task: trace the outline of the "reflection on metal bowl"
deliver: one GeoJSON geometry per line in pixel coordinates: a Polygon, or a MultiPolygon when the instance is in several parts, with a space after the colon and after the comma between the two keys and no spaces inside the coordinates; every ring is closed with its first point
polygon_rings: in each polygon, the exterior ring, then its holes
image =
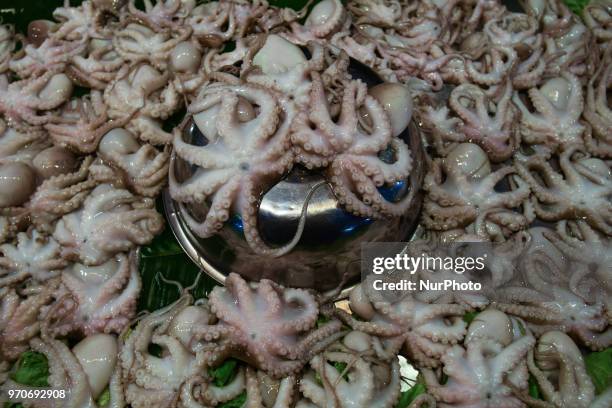
{"type": "MultiPolygon", "coordinates": [[[[182,210],[171,198],[167,191],[164,195],[165,210],[173,231],[181,245],[194,262],[221,284],[230,272],[236,272],[252,280],[267,278],[288,286],[328,290],[336,288],[342,281],[346,272],[345,286],[354,284],[360,273],[360,253],[361,243],[408,240],[417,226],[422,198],[420,191],[425,169],[425,155],[422,147],[420,131],[412,122],[401,137],[409,144],[414,160],[414,166],[410,179],[382,190],[383,195],[391,201],[411,193],[413,203],[410,210],[403,217],[380,220],[357,217],[341,209],[329,186],[318,188],[308,203],[305,228],[299,243],[290,253],[277,258],[262,256],[253,253],[243,236],[241,219],[234,215],[216,236],[206,239],[199,238],[190,231],[182,217],[182,210]]],[[[323,174],[296,167],[282,180],[265,193],[260,204],[258,224],[262,237],[271,245],[280,245],[291,240],[297,227],[306,196],[313,187],[324,179],[323,174]]],[[[179,179],[191,171],[182,161],[173,155],[171,162],[179,179]]],[[[207,208],[192,207],[187,210],[195,217],[206,213],[207,208]]],[[[197,139],[199,132],[186,131],[197,139]]]]}
{"type": "MultiPolygon", "coordinates": [[[[286,286],[308,288],[324,291],[335,289],[341,284],[347,288],[359,280],[361,243],[408,240],[417,227],[422,199],[421,187],[426,167],[426,156],[423,148],[420,130],[412,120],[400,137],[409,145],[413,158],[413,168],[409,179],[379,189],[386,200],[393,201],[410,195],[410,210],[402,217],[376,220],[354,216],[341,208],[329,185],[317,186],[325,179],[324,174],[297,166],[282,180],[271,187],[262,197],[258,215],[258,228],[263,239],[271,246],[280,246],[292,240],[297,229],[301,213],[308,195],[312,190],[316,189],[307,204],[306,223],[298,245],[285,255],[276,258],[254,254],[245,239],[242,230],[242,220],[235,214],[213,238],[201,239],[191,232],[183,216],[183,211],[188,211],[192,218],[203,220],[208,210],[207,206],[193,206],[185,207],[173,201],[168,191],[164,192],[164,206],[171,227],[180,244],[193,261],[221,284],[230,272],[236,272],[251,280],[270,279],[286,286]]],[[[370,68],[352,59],[348,69],[352,77],[361,79],[370,87],[383,82],[370,68]]],[[[208,141],[194,124],[193,120],[189,120],[183,129],[183,139],[194,145],[206,145],[208,141]]],[[[189,177],[193,170],[173,153],[170,164],[179,182],[189,177]]],[[[393,151],[381,152],[381,161],[392,160],[393,151]]]]}

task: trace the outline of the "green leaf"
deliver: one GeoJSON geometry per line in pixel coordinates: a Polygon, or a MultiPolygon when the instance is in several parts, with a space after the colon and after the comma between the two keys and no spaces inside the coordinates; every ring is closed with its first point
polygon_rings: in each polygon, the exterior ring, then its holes
{"type": "Polygon", "coordinates": [[[585,362],[586,368],[595,386],[597,395],[603,392],[608,388],[612,386],[612,347],[600,352],[595,352],[588,354],[585,358],[585,362]]]}
{"type": "Polygon", "coordinates": [[[106,406],[109,405],[111,397],[110,392],[110,388],[107,386],[104,391],[100,395],[96,401],[96,405],[101,408],[106,406]]]}
{"type": "Polygon", "coordinates": [[[542,399],[540,390],[539,385],[536,379],[533,375],[530,374],[528,382],[528,391],[530,396],[536,399],[542,399]]]}
{"type": "Polygon", "coordinates": [[[36,387],[47,387],[49,386],[48,382],[49,370],[47,357],[42,353],[31,351],[25,351],[20,357],[15,366],[14,371],[10,376],[12,380],[20,384],[36,387]]]}
{"type": "Polygon", "coordinates": [[[575,13],[579,15],[581,15],[582,12],[584,8],[588,5],[590,0],[564,0],[564,2],[568,7],[571,10],[575,13]]]}
{"type": "Polygon", "coordinates": [[[179,245],[168,226],[163,233],[156,237],[151,244],[141,247],[139,265],[143,285],[140,296],[139,310],[153,311],[170,304],[178,299],[182,294],[177,285],[164,281],[172,281],[177,282],[184,288],[191,286],[201,272],[197,286],[191,290],[191,294],[197,299],[205,297],[217,283],[192,262],[179,245]]]}
{"type": "Polygon", "coordinates": [[[463,316],[463,320],[469,325],[479,313],[478,311],[471,311],[473,312],[468,312],[463,316]]]}
{"type": "Polygon", "coordinates": [[[227,402],[221,404],[216,407],[218,408],[242,408],[246,402],[247,395],[245,390],[239,396],[227,402]]]}
{"type": "Polygon", "coordinates": [[[317,318],[316,323],[316,327],[319,328],[329,322],[331,319],[327,316],[320,314],[317,318]]]}
{"type": "Polygon", "coordinates": [[[24,407],[21,403],[13,402],[4,402],[6,403],[2,406],[5,408],[24,408],[24,407]]]}
{"type": "Polygon", "coordinates": [[[230,383],[236,375],[237,371],[238,361],[231,358],[226,360],[218,367],[209,369],[209,374],[213,379],[215,386],[219,387],[223,387],[230,383]]]}
{"type": "Polygon", "coordinates": [[[405,408],[409,407],[414,400],[420,395],[426,393],[426,387],[424,383],[418,382],[413,387],[406,391],[402,392],[399,400],[395,408],[405,408]]]}

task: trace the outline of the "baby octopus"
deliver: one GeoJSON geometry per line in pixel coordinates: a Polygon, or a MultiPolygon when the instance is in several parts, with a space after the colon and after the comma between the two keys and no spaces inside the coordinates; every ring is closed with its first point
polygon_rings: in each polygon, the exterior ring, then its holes
{"type": "MultiPolygon", "coordinates": [[[[392,103],[385,98],[392,98],[393,90],[381,91],[378,96],[381,101],[367,93],[367,86],[362,82],[357,80],[345,82],[341,103],[340,113],[336,122],[328,106],[322,78],[314,72],[311,93],[311,112],[302,112],[294,119],[292,139],[297,153],[296,160],[311,169],[326,167],[327,177],[340,204],[348,211],[356,215],[377,218],[403,215],[411,202],[412,192],[397,202],[387,201],[377,188],[408,178],[412,167],[412,160],[409,148],[398,136],[409,123],[404,122],[403,127],[395,129],[392,125],[397,123],[394,116],[408,113],[401,106],[411,105],[409,92],[395,92],[396,98],[392,103]],[[387,149],[392,152],[392,158],[382,159],[379,154],[387,149]],[[383,105],[393,112],[387,113],[383,105]]],[[[388,86],[402,88],[401,84],[388,86]]]]}
{"type": "Polygon", "coordinates": [[[189,38],[191,34],[191,28],[188,26],[183,26],[175,25],[171,28],[166,28],[162,29],[132,22],[129,22],[113,36],[113,43],[115,51],[125,60],[132,63],[147,62],[163,70],[167,67],[168,61],[173,49],[180,43],[189,38]]]}
{"type": "Polygon", "coordinates": [[[348,333],[341,342],[334,343],[322,353],[312,358],[306,371],[299,384],[301,393],[317,407],[328,407],[331,401],[335,401],[338,408],[353,407],[365,407],[388,408],[394,407],[399,397],[401,380],[399,362],[397,358],[390,361],[384,361],[374,356],[371,347],[370,335],[356,331],[348,333]],[[335,367],[343,363],[347,367],[341,372],[335,367]]]}
{"type": "Polygon", "coordinates": [[[221,362],[230,356],[243,360],[277,378],[298,373],[311,358],[342,335],[340,322],[334,319],[315,329],[319,306],[314,296],[302,289],[285,288],[263,278],[254,289],[237,274],[233,273],[226,278],[225,288],[215,287],[209,296],[210,309],[220,321],[213,325],[199,325],[193,329],[192,345],[203,341],[202,349],[204,361],[213,366],[221,362]]]}
{"type": "Polygon", "coordinates": [[[395,356],[402,346],[409,357],[424,366],[436,367],[439,363],[438,358],[452,345],[462,340],[466,332],[466,323],[461,319],[466,310],[464,306],[456,304],[430,304],[419,301],[411,294],[394,302],[381,298],[381,294],[374,291],[371,276],[365,282],[353,289],[350,295],[350,306],[352,311],[358,319],[341,310],[337,310],[338,316],[353,329],[382,338],[375,348],[383,350],[388,359],[395,356]]]}
{"type": "Polygon", "coordinates": [[[525,359],[535,343],[535,338],[529,333],[521,334],[513,333],[513,323],[502,313],[493,311],[481,313],[488,314],[470,325],[467,338],[463,345],[456,345],[448,349],[441,358],[444,374],[449,378],[443,385],[434,372],[428,368],[423,372],[429,391],[439,403],[440,407],[520,408],[525,406],[515,394],[517,389],[525,393],[528,383],[528,373],[525,359]]]}
{"type": "Polygon", "coordinates": [[[53,230],[53,222],[59,218],[79,208],[96,185],[96,181],[89,178],[90,168],[93,158],[90,156],[85,158],[76,172],[53,175],[42,182],[42,183],[36,190],[25,207],[29,215],[31,221],[40,231],[49,232],[53,230]]]}
{"type": "Polygon", "coordinates": [[[576,76],[564,71],[559,77],[549,79],[539,88],[531,88],[528,92],[532,104],[536,111],[532,113],[521,98],[518,92],[514,94],[513,101],[521,112],[521,134],[524,142],[531,144],[545,144],[551,146],[566,146],[570,144],[580,142],[584,127],[579,121],[584,105],[582,86],[576,76]]]}
{"type": "Polygon", "coordinates": [[[220,230],[233,213],[239,214],[242,219],[246,241],[256,253],[279,256],[291,250],[299,239],[305,218],[302,216],[295,239],[280,248],[269,248],[260,236],[257,226],[257,212],[260,198],[269,187],[280,180],[293,166],[293,154],[290,147],[290,127],[294,114],[293,105],[283,97],[259,86],[248,84],[236,85],[220,84],[206,87],[197,99],[187,110],[193,115],[194,124],[204,136],[205,145],[200,146],[184,141],[180,130],[175,130],[174,149],[178,157],[197,168],[194,174],[182,182],[177,179],[173,165],[170,169],[169,187],[173,199],[184,204],[206,203],[210,206],[203,222],[198,221],[185,210],[184,215],[193,232],[200,237],[210,237],[220,230]]]}
{"type": "Polygon", "coordinates": [[[517,160],[515,165],[519,174],[530,186],[533,192],[533,202],[537,216],[543,220],[552,221],[558,221],[564,219],[582,218],[595,228],[607,234],[612,234],[612,178],[609,165],[601,159],[590,157],[580,145],[571,145],[564,149],[559,156],[559,173],[541,156],[533,156],[523,163],[517,160]]]}
{"type": "MultiPolygon", "coordinates": [[[[104,92],[104,101],[109,108],[108,113],[111,118],[116,119],[137,121],[141,119],[167,119],[181,103],[175,84],[171,81],[169,72],[161,73],[151,66],[143,63],[131,67],[125,64],[118,73],[115,79],[106,88],[104,92]]],[[[171,140],[160,137],[161,132],[156,132],[151,134],[136,132],[142,140],[157,144],[168,144],[171,140]]],[[[131,131],[129,123],[126,129],[131,131]]]]}
{"type": "Polygon", "coordinates": [[[118,351],[117,340],[114,336],[103,334],[93,335],[82,340],[71,349],[62,341],[43,334],[41,338],[35,338],[30,341],[30,348],[34,351],[44,354],[49,364],[49,376],[48,381],[51,388],[66,390],[66,398],[58,401],[59,405],[49,405],[53,407],[67,407],[71,408],[84,407],[97,407],[95,401],[108,386],[110,393],[110,406],[123,406],[123,392],[119,376],[119,372],[116,368],[118,351]]]}
{"type": "Polygon", "coordinates": [[[82,208],[65,216],[59,220],[53,233],[54,238],[62,245],[62,256],[67,259],[78,259],[86,265],[99,265],[111,259],[116,253],[129,250],[137,245],[144,245],[150,242],[163,228],[163,219],[154,209],[154,203],[150,199],[134,196],[128,190],[116,189],[109,185],[104,184],[96,187],[85,200],[82,208]]]}
{"type": "Polygon", "coordinates": [[[503,94],[497,102],[487,96],[483,90],[474,84],[463,84],[453,89],[449,99],[449,105],[454,115],[450,115],[449,107],[443,106],[436,108],[429,106],[425,107],[422,117],[426,127],[431,131],[437,149],[440,154],[445,154],[449,148],[445,145],[449,143],[453,146],[454,142],[469,142],[477,144],[486,151],[489,159],[495,162],[505,161],[513,154],[520,142],[520,136],[515,122],[518,118],[518,113],[510,99],[513,92],[512,86],[507,83],[503,94]]]}
{"type": "Polygon", "coordinates": [[[60,146],[64,146],[81,153],[92,153],[97,150],[100,138],[115,127],[119,127],[126,123],[126,119],[110,119],[108,113],[108,109],[103,100],[101,92],[94,90],[89,94],[72,100],[66,104],[59,110],[58,114],[51,117],[45,127],[53,141],[60,146]]]}
{"type": "Polygon", "coordinates": [[[48,280],[42,284],[31,285],[23,289],[12,289],[4,290],[0,287],[0,356],[4,360],[12,361],[17,359],[21,353],[27,350],[28,342],[39,334],[41,327],[41,309],[52,302],[54,293],[59,284],[59,277],[48,280]]]}
{"type": "Polygon", "coordinates": [[[169,153],[167,148],[160,152],[156,148],[149,144],[140,145],[135,137],[129,132],[121,128],[110,130],[101,140],[99,150],[100,162],[93,166],[92,171],[94,179],[110,183],[115,182],[119,178],[132,190],[138,194],[149,197],[155,197],[165,185],[168,172],[169,153]],[[118,178],[115,169],[120,173],[118,178]]]}
{"type": "Polygon", "coordinates": [[[558,330],[571,335],[583,344],[592,349],[597,350],[609,347],[612,342],[612,330],[609,326],[604,302],[596,298],[584,298],[579,294],[573,292],[569,286],[573,273],[581,271],[577,266],[563,260],[563,256],[546,237],[546,233],[539,233],[538,228],[531,228],[530,232],[532,245],[523,255],[519,271],[512,282],[496,290],[493,307],[506,313],[524,318],[535,333],[540,334],[552,330],[558,330]]]}
{"type": "Polygon", "coordinates": [[[14,285],[29,279],[41,284],[48,280],[57,276],[68,263],[59,257],[61,246],[51,237],[46,237],[35,230],[28,233],[22,232],[17,235],[17,245],[5,244],[0,246],[0,252],[2,255],[0,258],[0,288],[14,285]]]}
{"type": "Polygon", "coordinates": [[[143,317],[126,339],[119,356],[122,369],[122,381],[127,385],[125,394],[127,402],[135,408],[141,408],[155,406],[171,407],[184,406],[209,406],[228,401],[238,396],[244,389],[245,384],[244,371],[240,370],[234,378],[224,387],[216,387],[209,377],[204,363],[189,346],[195,328],[210,323],[210,315],[205,305],[190,305],[193,299],[188,295],[184,295],[177,302],[143,317]],[[160,347],[163,351],[160,357],[150,353],[152,343],[160,347]]]}
{"type": "Polygon", "coordinates": [[[114,258],[98,266],[87,266],[76,263],[65,269],[62,273],[62,285],[58,290],[55,296],[57,300],[45,316],[49,322],[49,331],[56,336],[71,333],[81,333],[88,335],[99,332],[110,333],[121,333],[128,325],[136,315],[136,304],[141,286],[141,282],[134,253],[126,254],[120,253],[114,258]]]}
{"type": "Polygon", "coordinates": [[[541,336],[535,349],[529,352],[527,362],[530,372],[539,384],[539,388],[548,404],[527,398],[526,402],[543,408],[564,407],[589,408],[594,398],[595,390],[591,380],[587,372],[582,354],[577,346],[568,336],[561,332],[552,331],[546,333],[541,336]]]}
{"type": "Polygon", "coordinates": [[[6,75],[0,75],[0,113],[4,114],[8,123],[17,129],[24,129],[28,125],[38,126],[47,123],[51,116],[47,114],[40,114],[39,111],[46,111],[54,109],[66,102],[72,96],[73,84],[65,74],[48,71],[40,76],[9,83],[6,75]]]}
{"type": "Polygon", "coordinates": [[[606,52],[600,65],[595,73],[589,80],[586,90],[586,101],[583,115],[590,125],[590,129],[585,129],[585,144],[590,152],[598,157],[612,158],[612,110],[609,105],[608,94],[612,86],[612,46],[606,52]]]}
{"type": "Polygon", "coordinates": [[[504,192],[496,192],[495,187],[501,180],[518,171],[514,166],[504,166],[493,172],[488,157],[481,148],[473,144],[460,144],[444,159],[435,159],[429,173],[425,176],[424,189],[429,193],[424,203],[423,224],[434,230],[444,231],[460,227],[464,228],[475,222],[474,229],[480,231],[479,224],[484,224],[487,230],[505,235],[523,228],[528,224],[527,217],[512,210],[522,204],[529,196],[529,186],[515,175],[512,179],[518,186],[515,190],[504,192]]]}
{"type": "Polygon", "coordinates": [[[82,54],[85,50],[87,43],[82,41],[65,41],[57,39],[53,37],[49,37],[42,42],[39,46],[32,44],[26,44],[23,50],[18,53],[9,64],[10,69],[16,73],[21,78],[32,78],[43,73],[51,71],[62,72],[73,56],[82,54]],[[21,58],[17,59],[21,54],[21,58]]]}
{"type": "Polygon", "coordinates": [[[569,284],[570,290],[579,296],[605,302],[607,306],[608,315],[612,315],[612,240],[592,228],[589,224],[582,220],[574,221],[561,220],[556,227],[556,233],[546,231],[546,237],[558,250],[575,263],[576,270],[572,274],[569,284]]]}

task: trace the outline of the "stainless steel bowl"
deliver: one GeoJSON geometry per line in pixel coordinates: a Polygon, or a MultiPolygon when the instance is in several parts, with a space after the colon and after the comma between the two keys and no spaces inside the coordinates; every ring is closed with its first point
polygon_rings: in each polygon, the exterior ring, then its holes
{"type": "MultiPolygon", "coordinates": [[[[244,238],[239,216],[232,217],[218,234],[212,238],[202,239],[191,232],[183,218],[182,211],[189,211],[192,216],[206,213],[207,208],[192,208],[186,209],[173,201],[168,191],[164,193],[164,207],[172,230],[183,248],[192,260],[221,284],[230,272],[236,272],[251,280],[270,279],[286,286],[308,288],[324,291],[335,289],[341,284],[346,288],[356,283],[360,275],[360,252],[362,243],[390,241],[406,241],[410,238],[417,226],[422,199],[421,186],[426,168],[424,152],[419,129],[413,121],[401,136],[409,144],[413,157],[414,168],[409,179],[381,191],[385,197],[392,200],[410,194],[411,208],[404,216],[392,219],[374,220],[355,216],[342,209],[329,186],[318,188],[308,204],[305,228],[299,243],[289,254],[276,258],[254,254],[244,238]]],[[[260,204],[258,219],[259,230],[265,241],[272,246],[281,245],[291,240],[297,228],[305,198],[313,186],[325,179],[322,174],[297,166],[282,180],[265,193],[260,204]]],[[[179,180],[189,175],[192,169],[173,154],[170,162],[179,180]]],[[[188,125],[185,137],[194,145],[207,143],[198,139],[203,137],[193,124],[188,125]]],[[[380,81],[362,67],[356,66],[354,77],[368,76],[368,82],[375,84],[380,81]]]]}

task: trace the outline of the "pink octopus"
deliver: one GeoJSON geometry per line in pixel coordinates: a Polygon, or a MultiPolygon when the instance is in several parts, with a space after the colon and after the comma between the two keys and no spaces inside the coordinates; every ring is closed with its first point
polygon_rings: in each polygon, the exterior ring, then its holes
{"type": "Polygon", "coordinates": [[[6,76],[0,74],[0,113],[4,114],[9,123],[15,127],[22,129],[28,125],[39,126],[49,122],[50,114],[40,114],[40,111],[46,111],[54,109],[66,102],[70,98],[73,88],[72,83],[66,75],[56,73],[52,71],[48,71],[40,76],[9,83],[6,76]]]}
{"type": "Polygon", "coordinates": [[[568,218],[581,217],[594,227],[607,234],[612,234],[612,204],[610,200],[612,193],[612,178],[609,165],[600,159],[590,157],[581,145],[570,145],[562,151],[559,157],[559,165],[560,171],[556,171],[542,156],[532,156],[523,163],[518,159],[515,164],[518,173],[529,185],[533,192],[533,203],[537,216],[543,220],[556,221],[568,218]]]}
{"type": "Polygon", "coordinates": [[[29,233],[18,233],[16,245],[6,244],[0,246],[0,252],[2,255],[0,258],[0,288],[9,287],[29,279],[33,282],[42,284],[46,281],[55,277],[67,266],[67,262],[63,260],[59,257],[61,247],[53,238],[45,236],[34,230],[29,233]]]}
{"type": "Polygon", "coordinates": [[[0,290],[0,354],[4,360],[12,361],[17,359],[21,353],[27,350],[29,341],[39,334],[41,327],[40,312],[42,308],[52,302],[54,293],[59,284],[59,277],[47,280],[43,285],[32,285],[20,290],[14,289],[0,290]]]}
{"type": "Polygon", "coordinates": [[[281,179],[293,166],[293,153],[290,147],[290,127],[295,114],[293,105],[282,96],[264,88],[250,84],[230,85],[221,83],[214,86],[208,86],[187,110],[194,115],[194,125],[204,134],[206,145],[198,146],[184,141],[180,131],[175,129],[174,150],[179,158],[199,167],[197,171],[185,180],[178,179],[173,165],[171,166],[169,184],[173,199],[184,204],[200,204],[209,202],[209,209],[202,221],[184,211],[188,223],[195,234],[201,237],[210,237],[220,230],[233,211],[242,217],[246,240],[255,252],[279,256],[291,250],[299,239],[304,222],[303,217],[295,237],[290,243],[278,248],[270,248],[262,239],[257,228],[257,211],[259,199],[269,186],[281,179]]]}
{"type": "Polygon", "coordinates": [[[402,299],[395,301],[384,299],[382,294],[373,290],[373,279],[370,275],[365,282],[353,289],[350,295],[350,306],[352,311],[359,319],[340,309],[335,310],[339,317],[354,330],[360,331],[380,338],[374,349],[384,349],[384,355],[393,356],[403,347],[408,356],[423,366],[434,367],[439,365],[438,359],[451,345],[459,342],[464,338],[466,331],[466,325],[462,318],[467,309],[463,306],[458,304],[429,304],[418,300],[411,294],[407,294],[402,299]]]}
{"type": "Polygon", "coordinates": [[[485,91],[473,84],[463,84],[452,90],[448,103],[453,113],[445,106],[438,108],[426,106],[421,117],[427,128],[431,131],[436,147],[440,154],[447,153],[448,147],[444,145],[449,143],[464,142],[476,143],[486,151],[489,159],[495,162],[505,161],[510,158],[520,143],[520,136],[516,122],[518,118],[518,111],[511,102],[513,90],[511,85],[507,82],[503,95],[496,101],[486,95],[485,91]]]}
{"type": "Polygon", "coordinates": [[[528,386],[528,375],[526,357],[535,344],[535,338],[529,333],[514,333],[512,321],[502,313],[493,310],[481,313],[470,325],[468,335],[463,345],[456,345],[448,349],[441,358],[442,371],[449,378],[443,384],[432,370],[426,368],[423,372],[428,390],[439,403],[439,407],[490,407],[519,408],[525,406],[516,395],[517,391],[525,393],[528,386]]]}
{"type": "Polygon", "coordinates": [[[104,101],[108,108],[108,113],[111,118],[119,120],[132,120],[126,127],[131,131],[131,125],[137,128],[135,132],[143,141],[149,141],[155,144],[168,144],[171,140],[162,132],[156,131],[155,127],[147,127],[152,133],[139,132],[139,120],[166,119],[178,108],[181,103],[175,84],[171,81],[169,73],[162,73],[151,66],[143,63],[131,67],[126,65],[121,68],[116,77],[106,88],[104,92],[104,101]]]}
{"type": "Polygon", "coordinates": [[[129,132],[121,128],[110,130],[101,140],[99,150],[100,160],[92,168],[93,178],[102,182],[114,183],[127,186],[136,193],[148,197],[155,197],[165,185],[168,173],[168,164],[170,156],[167,148],[160,152],[150,144],[140,145],[135,137],[129,132]]]}
{"type": "Polygon", "coordinates": [[[540,88],[531,88],[527,93],[536,112],[531,112],[518,93],[514,94],[513,101],[521,113],[521,133],[524,142],[531,144],[546,144],[552,146],[566,146],[570,144],[580,142],[584,127],[579,121],[584,105],[582,86],[577,77],[567,72],[563,72],[560,77],[549,79],[540,88]]]}
{"type": "Polygon", "coordinates": [[[525,215],[512,210],[522,205],[529,196],[529,187],[523,180],[515,175],[519,171],[513,166],[504,166],[493,172],[488,157],[476,144],[460,144],[444,159],[434,159],[430,172],[425,177],[424,188],[427,192],[423,213],[423,223],[427,228],[444,231],[460,227],[464,228],[473,224],[474,229],[497,230],[494,234],[506,236],[527,226],[528,220],[525,215]],[[499,182],[512,174],[511,181],[517,185],[514,190],[498,193],[494,188],[499,182]]]}
{"type": "Polygon", "coordinates": [[[34,193],[25,207],[32,223],[41,231],[49,232],[53,230],[55,221],[59,218],[76,210],[81,206],[93,188],[97,185],[96,181],[89,178],[90,168],[93,158],[90,156],[84,158],[79,168],[75,171],[54,175],[46,179],[39,185],[34,193]]]}
{"type": "Polygon", "coordinates": [[[149,199],[135,196],[126,190],[117,189],[105,184],[96,187],[85,200],[82,209],[66,215],[58,221],[53,236],[62,246],[62,254],[63,258],[78,259],[87,265],[99,265],[111,259],[119,252],[126,251],[137,245],[143,245],[148,243],[163,229],[163,218],[153,209],[154,203],[149,199]]]}
{"type": "Polygon", "coordinates": [[[62,285],[54,296],[58,299],[44,316],[49,322],[49,331],[56,336],[75,332],[90,335],[94,333],[121,333],[130,323],[136,314],[136,305],[141,287],[141,281],[137,266],[135,253],[126,254],[120,253],[114,258],[98,266],[87,266],[80,264],[74,264],[62,272],[62,285]]]}
{"type": "Polygon", "coordinates": [[[341,323],[337,320],[332,320],[315,329],[319,306],[315,298],[305,290],[285,288],[266,279],[260,280],[255,290],[237,274],[233,273],[226,278],[225,288],[216,287],[209,295],[210,310],[215,314],[219,321],[213,325],[199,325],[194,328],[191,343],[194,348],[201,343],[204,361],[213,366],[230,356],[244,360],[275,377],[281,377],[296,373],[302,369],[308,360],[337,339],[341,329],[341,323]]]}
{"type": "MultiPolygon", "coordinates": [[[[392,128],[391,117],[375,97],[367,94],[367,88],[365,84],[357,80],[345,83],[338,118],[334,120],[328,106],[322,78],[314,72],[310,98],[311,111],[298,114],[292,127],[293,131],[291,138],[297,153],[296,160],[311,169],[326,167],[327,177],[339,202],[347,211],[360,216],[380,218],[404,214],[411,202],[412,194],[407,195],[397,202],[389,202],[379,192],[378,187],[408,178],[412,168],[412,160],[409,148],[398,136],[408,124],[392,128]],[[377,155],[386,149],[393,151],[393,159],[384,161],[377,155]],[[360,118],[360,110],[367,116],[367,121],[360,118]]],[[[389,104],[402,111],[401,105],[405,102],[406,95],[400,91],[395,104],[389,104]]],[[[384,93],[380,98],[385,98],[384,93]]]]}
{"type": "Polygon", "coordinates": [[[532,244],[523,255],[519,273],[513,281],[496,290],[494,307],[507,313],[524,318],[535,333],[540,334],[550,330],[558,330],[572,335],[583,344],[595,350],[607,347],[612,343],[612,329],[608,327],[608,319],[603,301],[596,298],[584,297],[579,293],[573,292],[570,286],[574,273],[580,273],[581,269],[564,260],[563,256],[547,238],[552,231],[540,234],[538,227],[528,231],[532,237],[532,244]]]}
{"type": "Polygon", "coordinates": [[[586,100],[583,115],[590,126],[585,130],[584,141],[587,148],[594,155],[606,158],[612,158],[612,110],[609,105],[608,94],[612,85],[612,46],[605,53],[600,65],[594,74],[589,80],[586,90],[586,100]]]}
{"type": "Polygon", "coordinates": [[[90,94],[77,99],[73,99],[62,107],[58,114],[51,117],[45,127],[53,141],[60,146],[64,146],[81,153],[92,153],[97,150],[100,138],[115,127],[119,127],[126,123],[126,119],[110,119],[108,113],[108,109],[103,100],[101,92],[94,90],[90,94]]]}

